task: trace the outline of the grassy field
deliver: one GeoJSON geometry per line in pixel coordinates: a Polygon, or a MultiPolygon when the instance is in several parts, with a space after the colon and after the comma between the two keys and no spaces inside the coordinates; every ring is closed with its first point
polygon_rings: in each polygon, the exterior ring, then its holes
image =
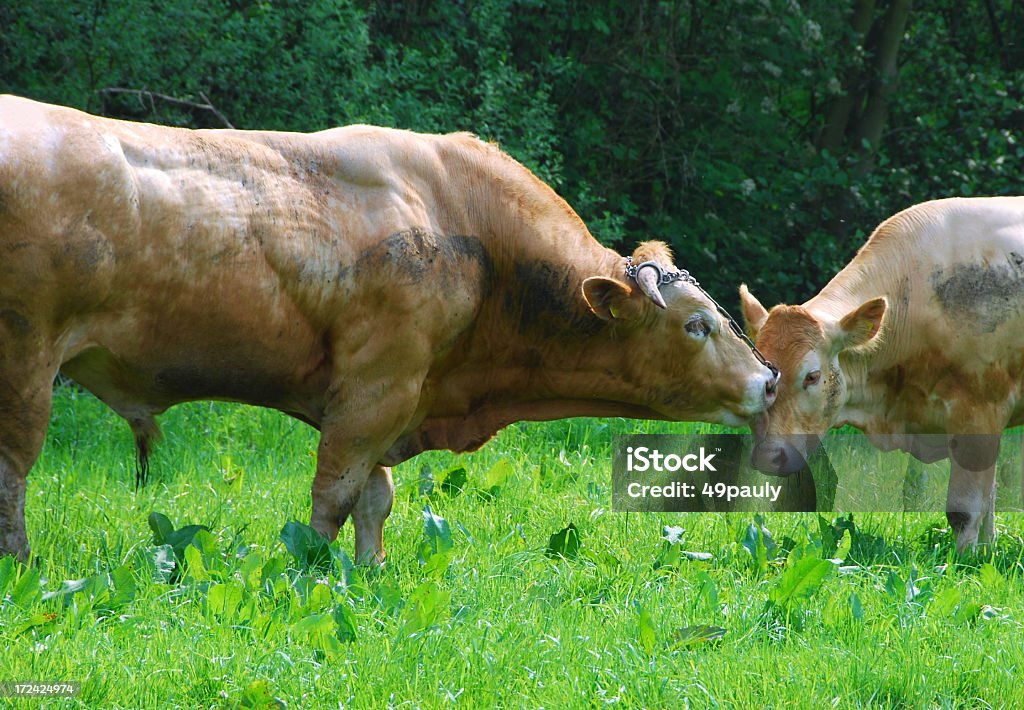
{"type": "Polygon", "coordinates": [[[1000,514],[998,543],[978,558],[957,560],[942,514],[878,514],[826,520],[806,514],[617,514],[610,507],[610,441],[612,433],[704,431],[704,427],[609,420],[577,420],[511,427],[474,455],[426,454],[395,469],[396,505],[385,534],[390,561],[382,572],[351,567],[351,530],[327,550],[292,521],[307,521],[316,432],[273,412],[209,402],[176,408],[162,418],[165,437],[155,453],[151,485],[135,493],[132,443],[127,427],[88,394],[59,390],[46,448],[30,479],[26,518],[37,564],[25,571],[7,558],[0,566],[0,681],[80,681],[79,695],[47,703],[89,707],[474,707],[1003,707],[1023,704],[1024,518],[1000,514]]]}

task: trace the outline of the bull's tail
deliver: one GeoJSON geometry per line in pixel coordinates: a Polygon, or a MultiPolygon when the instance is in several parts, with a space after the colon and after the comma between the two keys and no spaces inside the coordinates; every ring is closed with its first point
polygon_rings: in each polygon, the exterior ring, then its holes
{"type": "Polygon", "coordinates": [[[136,491],[142,486],[146,485],[149,473],[149,456],[153,446],[160,439],[161,433],[155,420],[151,417],[136,418],[129,421],[135,440],[137,457],[136,466],[136,491]]]}

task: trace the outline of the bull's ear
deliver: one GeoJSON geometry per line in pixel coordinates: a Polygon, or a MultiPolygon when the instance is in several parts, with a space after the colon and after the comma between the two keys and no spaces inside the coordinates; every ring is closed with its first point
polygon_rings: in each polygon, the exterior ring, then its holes
{"type": "Polygon", "coordinates": [[[643,299],[639,299],[633,295],[633,290],[629,285],[612,278],[597,276],[586,279],[583,283],[583,291],[584,297],[592,311],[603,320],[624,319],[630,319],[639,316],[641,312],[643,299]]]}
{"type": "Polygon", "coordinates": [[[887,308],[887,300],[883,297],[878,297],[865,302],[842,318],[839,323],[839,341],[840,349],[848,349],[861,347],[867,344],[876,337],[882,325],[887,308]]]}
{"type": "Polygon", "coordinates": [[[768,312],[764,307],[749,291],[745,283],[740,285],[739,292],[747,335],[754,339],[768,317],[768,312]]]}

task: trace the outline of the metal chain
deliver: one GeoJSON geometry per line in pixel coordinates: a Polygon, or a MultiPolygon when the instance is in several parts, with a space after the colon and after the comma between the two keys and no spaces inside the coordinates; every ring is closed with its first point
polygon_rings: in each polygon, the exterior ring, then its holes
{"type": "Polygon", "coordinates": [[[637,274],[643,268],[654,268],[658,275],[657,283],[659,287],[679,281],[683,281],[696,287],[714,305],[721,316],[726,319],[730,328],[750,349],[757,360],[771,371],[777,381],[779,374],[779,369],[763,355],[737,322],[699,283],[687,270],[667,270],[654,261],[648,261],[635,266],[632,256],[627,256],[625,272],[626,276],[636,281],[637,274]]]}

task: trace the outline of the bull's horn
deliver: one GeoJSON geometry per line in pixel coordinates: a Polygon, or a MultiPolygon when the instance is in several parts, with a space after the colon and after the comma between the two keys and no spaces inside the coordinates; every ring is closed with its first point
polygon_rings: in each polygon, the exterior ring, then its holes
{"type": "Polygon", "coordinates": [[[641,267],[636,274],[635,278],[642,291],[657,305],[662,309],[666,309],[667,305],[660,292],[659,286],[660,272],[654,268],[645,268],[641,267]]]}

